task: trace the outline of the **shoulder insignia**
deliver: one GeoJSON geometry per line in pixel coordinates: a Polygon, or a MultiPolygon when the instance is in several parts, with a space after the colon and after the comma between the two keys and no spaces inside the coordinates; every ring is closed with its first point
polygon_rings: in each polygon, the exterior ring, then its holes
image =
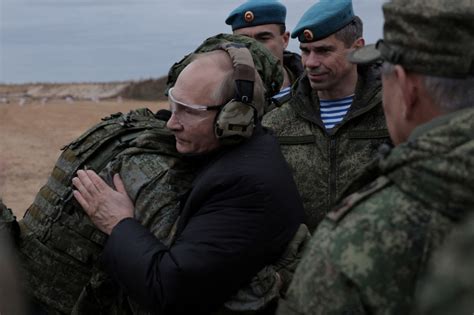
{"type": "Polygon", "coordinates": [[[369,184],[364,187],[360,190],[350,195],[343,199],[341,203],[338,205],[331,211],[327,214],[327,218],[333,221],[338,222],[357,204],[369,196],[382,188],[387,186],[390,182],[390,179],[384,176],[381,176],[369,184]]]}

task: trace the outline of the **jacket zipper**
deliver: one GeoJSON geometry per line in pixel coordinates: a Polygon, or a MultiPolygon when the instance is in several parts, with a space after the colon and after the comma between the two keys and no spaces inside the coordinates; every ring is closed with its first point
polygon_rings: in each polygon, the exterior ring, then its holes
{"type": "Polygon", "coordinates": [[[329,186],[329,203],[327,211],[331,209],[335,202],[336,196],[336,181],[337,173],[336,175],[337,169],[337,139],[335,135],[331,135],[329,139],[329,153],[330,163],[329,186]]]}

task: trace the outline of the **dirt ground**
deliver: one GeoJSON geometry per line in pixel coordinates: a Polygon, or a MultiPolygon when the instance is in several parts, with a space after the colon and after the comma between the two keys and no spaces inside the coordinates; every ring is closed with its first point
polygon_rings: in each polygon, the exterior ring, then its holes
{"type": "Polygon", "coordinates": [[[25,104],[14,102],[7,104],[0,104],[0,196],[6,205],[13,210],[17,218],[21,218],[42,185],[46,183],[48,176],[61,152],[60,148],[74,139],[93,125],[99,122],[101,118],[120,111],[127,112],[131,109],[146,107],[154,111],[168,106],[165,102],[118,100],[103,100],[99,102],[87,101],[80,101],[52,100],[45,103],[41,101],[35,101],[25,104]]]}

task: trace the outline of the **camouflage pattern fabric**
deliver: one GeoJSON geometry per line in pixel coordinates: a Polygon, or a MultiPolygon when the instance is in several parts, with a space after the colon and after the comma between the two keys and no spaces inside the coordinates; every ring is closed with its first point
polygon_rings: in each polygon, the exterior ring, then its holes
{"type": "MultiPolygon", "coordinates": [[[[21,229],[20,256],[28,284],[28,290],[37,302],[50,314],[150,314],[130,299],[100,267],[98,260],[107,236],[94,227],[72,195],[71,179],[79,168],[95,169],[110,185],[114,173],[119,173],[135,206],[135,217],[168,247],[173,241],[176,224],[179,218],[179,204],[186,194],[194,177],[194,168],[175,151],[174,138],[165,127],[165,122],[156,118],[149,110],[141,109],[125,114],[118,113],[110,116],[64,148],[47,183],[40,191],[20,223],[21,229]]],[[[307,239],[307,229],[302,227],[280,260],[276,264],[265,268],[224,307],[221,314],[237,313],[256,314],[279,298],[289,284],[297,263],[301,256],[303,245],[307,239]]],[[[10,212],[2,211],[2,217],[16,223],[10,212]]]]}
{"type": "Polygon", "coordinates": [[[223,309],[216,314],[222,315],[227,314],[259,314],[263,311],[269,311],[270,308],[275,307],[279,298],[285,295],[297,266],[301,259],[307,244],[310,239],[310,234],[306,225],[301,224],[295,235],[280,258],[275,264],[264,267],[252,280],[250,284],[242,289],[225,304],[223,309]]]}
{"type": "Polygon", "coordinates": [[[474,75],[474,43],[473,39],[474,19],[474,0],[458,0],[454,2],[450,0],[420,0],[416,1],[406,0],[393,0],[383,5],[384,17],[384,41],[389,45],[389,50],[382,53],[384,58],[394,64],[401,64],[406,69],[419,73],[427,74],[444,77],[465,77],[469,75],[474,75]]]}
{"type": "Polygon", "coordinates": [[[472,314],[474,309],[474,250],[474,216],[471,215],[467,221],[452,234],[440,250],[436,251],[425,282],[422,287],[417,300],[418,308],[416,314],[436,315],[447,314],[455,315],[472,314]]]}
{"type": "Polygon", "coordinates": [[[92,128],[66,147],[55,165],[46,185],[42,187],[20,223],[22,232],[19,250],[30,293],[49,313],[70,313],[75,303],[79,313],[119,313],[110,310],[121,309],[116,300],[124,300],[118,290],[105,275],[101,274],[97,261],[107,237],[92,224],[72,195],[71,179],[79,168],[93,169],[110,182],[111,173],[120,172],[130,196],[135,203],[135,216],[163,242],[169,244],[172,227],[177,219],[179,197],[190,187],[192,176],[191,168],[181,160],[175,150],[174,138],[165,127],[165,122],[156,118],[149,110],[143,109],[124,114],[114,114],[92,128]],[[76,301],[83,290],[80,301],[76,301]]]}
{"type": "Polygon", "coordinates": [[[245,36],[226,34],[219,34],[205,40],[193,53],[186,55],[183,59],[172,66],[169,71],[167,84],[169,88],[173,87],[177,79],[179,74],[193,59],[195,54],[209,52],[215,50],[217,46],[233,42],[243,44],[249,49],[252,55],[256,70],[257,70],[264,84],[266,91],[266,98],[270,99],[274,94],[278,93],[283,81],[283,71],[278,59],[260,43],[253,39],[245,36]]]}
{"type": "Polygon", "coordinates": [[[299,54],[292,52],[288,51],[284,51],[283,56],[283,64],[289,75],[291,84],[292,84],[302,75],[304,71],[302,63],[301,57],[299,54]]]}
{"type": "MultiPolygon", "coordinates": [[[[284,51],[283,60],[283,64],[285,69],[289,75],[289,79],[292,86],[303,73],[304,71],[300,55],[289,51],[284,51]]],[[[273,97],[265,112],[269,112],[278,107],[280,107],[291,99],[292,95],[290,90],[290,92],[278,97],[279,98],[273,97]]]]}
{"type": "Polygon", "coordinates": [[[374,66],[369,68],[359,66],[359,77],[354,99],[352,106],[345,119],[328,133],[325,129],[320,117],[318,98],[312,89],[306,76],[302,77],[293,87],[293,97],[288,103],[266,114],[262,122],[264,126],[273,129],[280,142],[283,154],[289,164],[304,204],[308,228],[312,232],[341,195],[346,184],[375,157],[379,146],[390,141],[381,104],[381,85],[378,68],[374,66]]]}
{"type": "Polygon", "coordinates": [[[472,192],[474,185],[474,108],[444,116],[416,129],[409,141],[394,149],[369,170],[373,175],[363,174],[363,178],[377,177],[376,181],[360,183],[359,190],[345,199],[320,225],[310,241],[306,253],[297,269],[288,293],[288,298],[280,303],[278,314],[407,314],[412,310],[415,291],[431,259],[433,250],[437,249],[451,230],[470,213],[474,215],[474,196],[472,192]]]}
{"type": "MultiPolygon", "coordinates": [[[[97,262],[106,239],[105,235],[94,227],[72,196],[71,179],[79,168],[92,168],[111,184],[113,173],[120,173],[128,192],[135,204],[135,217],[166,245],[170,245],[173,240],[175,223],[178,219],[178,204],[187,191],[194,176],[192,167],[175,152],[174,138],[164,127],[164,122],[157,119],[150,111],[143,109],[125,115],[115,114],[92,128],[72,143],[65,147],[47,183],[40,191],[21,222],[22,236],[20,252],[31,295],[51,314],[59,313],[88,314],[95,313],[118,314],[147,314],[137,305],[128,299],[102,270],[97,262]]],[[[208,39],[196,51],[210,51],[234,38],[249,47],[258,70],[267,86],[269,95],[282,84],[283,76],[277,60],[259,43],[245,37],[223,34],[208,39]]],[[[231,305],[240,312],[253,311],[253,301],[258,297],[270,302],[271,290],[254,292],[252,288],[261,287],[242,288],[248,293],[247,299],[236,301],[231,305]]],[[[192,59],[185,58],[170,70],[170,82],[174,82],[180,72],[192,59]]],[[[275,271],[268,276],[275,277],[275,271]]],[[[258,276],[252,283],[258,283],[258,276]]]]}

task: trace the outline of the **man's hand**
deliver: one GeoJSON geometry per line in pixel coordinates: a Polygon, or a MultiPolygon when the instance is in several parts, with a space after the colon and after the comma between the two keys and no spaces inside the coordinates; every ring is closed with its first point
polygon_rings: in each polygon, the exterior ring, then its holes
{"type": "Polygon", "coordinates": [[[109,186],[94,171],[88,170],[79,170],[76,177],[73,178],[72,183],[77,188],[73,192],[75,198],[80,204],[92,221],[100,230],[109,235],[114,227],[122,220],[126,218],[133,218],[134,206],[126,191],[123,183],[119,175],[115,174],[113,178],[114,184],[117,190],[115,190],[109,186]]]}

